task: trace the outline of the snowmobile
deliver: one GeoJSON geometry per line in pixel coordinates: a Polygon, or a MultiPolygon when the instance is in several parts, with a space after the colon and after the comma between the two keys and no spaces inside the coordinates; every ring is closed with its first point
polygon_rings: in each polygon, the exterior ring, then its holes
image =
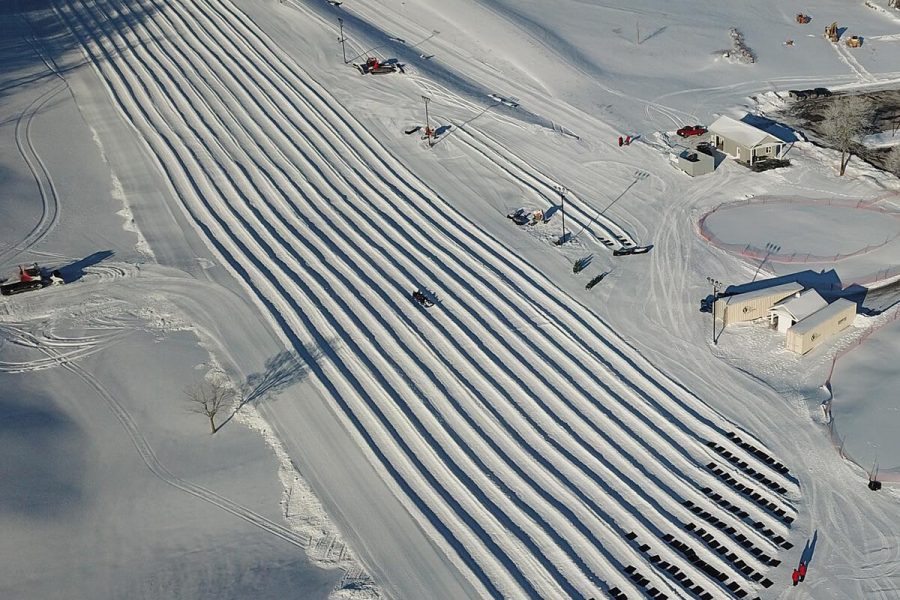
{"type": "Polygon", "coordinates": [[[10,282],[4,279],[0,287],[0,294],[5,295],[13,295],[36,290],[55,285],[61,285],[65,283],[59,270],[54,270],[49,273],[46,272],[35,263],[29,267],[19,266],[19,275],[17,280],[10,282]]]}
{"type": "Polygon", "coordinates": [[[434,304],[425,294],[418,290],[412,292],[412,298],[421,305],[426,308],[431,308],[434,304]]]}

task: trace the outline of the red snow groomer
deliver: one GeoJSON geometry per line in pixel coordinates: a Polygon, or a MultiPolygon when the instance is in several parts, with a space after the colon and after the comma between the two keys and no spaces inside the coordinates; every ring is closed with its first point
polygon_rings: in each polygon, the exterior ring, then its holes
{"type": "Polygon", "coordinates": [[[371,74],[382,74],[393,73],[403,68],[397,63],[385,64],[380,62],[377,58],[371,57],[366,60],[365,65],[357,65],[362,74],[370,73],[371,74]]]}
{"type": "Polygon", "coordinates": [[[29,267],[19,266],[18,280],[12,281],[3,280],[0,286],[0,294],[5,295],[13,295],[39,289],[53,285],[60,285],[64,283],[61,273],[57,270],[47,273],[35,263],[29,267]]]}

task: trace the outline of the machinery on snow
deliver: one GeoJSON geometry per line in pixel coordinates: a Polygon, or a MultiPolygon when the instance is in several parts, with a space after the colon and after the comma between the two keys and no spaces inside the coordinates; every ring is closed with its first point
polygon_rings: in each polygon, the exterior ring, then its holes
{"type": "Polygon", "coordinates": [[[61,285],[65,283],[59,270],[48,271],[40,267],[36,262],[31,267],[19,266],[18,278],[11,281],[7,279],[0,280],[0,294],[5,295],[13,295],[36,290],[55,285],[61,285]]]}
{"type": "Polygon", "coordinates": [[[385,74],[397,72],[404,73],[404,65],[396,62],[381,63],[376,57],[369,57],[364,64],[353,64],[363,75],[368,74],[385,74]]]}

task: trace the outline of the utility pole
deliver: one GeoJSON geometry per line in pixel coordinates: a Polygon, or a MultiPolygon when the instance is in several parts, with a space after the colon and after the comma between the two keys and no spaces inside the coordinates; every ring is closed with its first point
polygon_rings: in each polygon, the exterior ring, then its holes
{"type": "Polygon", "coordinates": [[[713,286],[713,300],[711,304],[712,322],[712,340],[715,346],[717,345],[715,315],[715,305],[719,288],[724,286],[723,284],[714,278],[707,277],[707,281],[713,286]]]}
{"type": "Polygon", "coordinates": [[[342,52],[343,60],[344,64],[347,64],[347,61],[345,47],[345,40],[343,32],[343,18],[338,18],[339,25],[340,31],[340,40],[342,47],[342,52]]]}
{"type": "Polygon", "coordinates": [[[428,105],[430,98],[426,96],[422,96],[423,101],[424,99],[425,107],[426,125],[425,132],[430,148],[432,145],[432,131],[430,127],[430,123],[428,109],[428,105]]]}
{"type": "Polygon", "coordinates": [[[564,186],[558,185],[554,189],[559,193],[561,201],[562,227],[562,234],[558,241],[556,245],[561,245],[565,243],[566,239],[565,216],[565,208],[564,204],[566,195],[568,191],[564,186]]]}

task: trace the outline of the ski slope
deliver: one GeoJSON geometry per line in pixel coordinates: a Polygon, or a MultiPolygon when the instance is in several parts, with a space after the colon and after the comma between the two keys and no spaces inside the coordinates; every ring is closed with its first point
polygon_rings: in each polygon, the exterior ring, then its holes
{"type": "MultiPolygon", "coordinates": [[[[717,105],[758,90],[817,81],[834,66],[816,63],[815,74],[723,75],[710,86],[697,78],[698,53],[672,56],[672,64],[691,73],[683,82],[672,73],[637,72],[629,59],[588,48],[584,28],[568,35],[548,31],[540,3],[491,1],[412,4],[345,2],[339,10],[324,2],[247,3],[228,0],[55,0],[52,7],[100,88],[74,91],[102,116],[107,102],[124,127],[96,124],[134,137],[161,186],[162,206],[144,206],[148,248],[163,262],[184,263],[191,244],[159,234],[160,221],[180,222],[229,276],[198,275],[239,294],[244,303],[233,325],[236,333],[261,325],[304,369],[304,382],[259,407],[285,474],[303,464],[353,547],[349,550],[330,532],[324,554],[377,588],[343,588],[332,597],[637,598],[779,598],[797,557],[813,558],[818,521],[830,523],[827,560],[850,573],[867,560],[868,548],[840,563],[838,533],[868,539],[888,555],[898,540],[886,529],[896,502],[853,534],[841,511],[852,510],[854,523],[868,519],[862,493],[835,454],[814,455],[829,442],[797,405],[773,406],[773,418],[758,415],[753,403],[772,402],[775,395],[744,375],[760,364],[736,359],[730,348],[707,354],[705,317],[695,311],[703,273],[751,268],[693,235],[699,213],[746,192],[785,197],[784,188],[817,181],[817,176],[775,173],[752,185],[738,167],[724,164],[714,179],[688,183],[667,162],[674,128],[731,108],[717,105]],[[562,185],[570,243],[560,257],[594,251],[606,267],[612,250],[653,244],[653,253],[618,268],[592,299],[579,281],[559,283],[570,264],[551,253],[557,216],[528,235],[501,233],[491,217],[522,205],[555,212],[562,185]],[[351,52],[410,61],[405,80],[362,78],[316,44],[332,35],[336,14],[360,35],[351,52]],[[405,118],[389,113],[411,89],[434,96],[437,122],[450,124],[433,147],[387,136],[405,118]],[[326,484],[358,471],[378,482],[399,507],[381,539],[364,521],[380,519],[378,508],[326,484]],[[494,30],[496,60],[511,72],[488,64],[462,36],[468,26],[494,30]],[[334,445],[319,448],[297,423],[314,414],[335,426],[321,429],[334,445]],[[341,446],[351,446],[365,465],[323,456],[341,446]],[[418,289],[431,291],[438,302],[427,310],[409,298],[418,289]],[[637,137],[632,148],[614,148],[620,128],[637,137]],[[519,107],[489,101],[489,93],[522,98],[519,107]],[[774,419],[795,419],[768,439],[774,419]],[[441,17],[440,30],[422,31],[422,22],[441,17]],[[472,180],[476,173],[490,174],[483,193],[472,180]]],[[[111,343],[106,337],[69,341],[31,330],[24,305],[10,304],[0,328],[5,343],[40,350],[46,358],[18,362],[0,357],[0,372],[17,373],[61,368],[92,390],[125,433],[143,465],[161,482],[299,550],[314,539],[166,466],[123,403],[80,364],[111,343]]],[[[36,225],[14,246],[0,249],[0,263],[37,246],[59,221],[60,193],[27,132],[36,113],[65,89],[65,75],[45,60],[58,82],[26,106],[16,123],[16,144],[39,189],[42,209],[36,225]]],[[[239,355],[264,353],[238,333],[209,335],[209,321],[224,329],[231,315],[200,291],[192,296],[151,268],[146,276],[180,301],[212,355],[236,373],[247,367],[239,355]]],[[[809,597],[838,598],[851,589],[886,598],[897,591],[896,556],[886,556],[870,578],[852,576],[809,597]]],[[[661,23],[644,32],[646,49],[666,35],[668,13],[648,2],[622,7],[587,1],[579,10],[621,15],[620,30],[637,18],[661,23]]],[[[866,85],[896,82],[900,65],[874,69],[846,47],[835,46],[829,57],[848,71],[839,81],[866,85]]],[[[727,226],[753,244],[763,233],[738,221],[727,226]]],[[[797,162],[810,169],[817,155],[799,146],[797,162]]],[[[371,504],[394,506],[372,486],[371,504]]],[[[867,243],[859,226],[851,251],[867,243]]],[[[130,275],[121,267],[107,277],[115,282],[130,275]]],[[[751,33],[775,18],[758,16],[751,33]]]]}

